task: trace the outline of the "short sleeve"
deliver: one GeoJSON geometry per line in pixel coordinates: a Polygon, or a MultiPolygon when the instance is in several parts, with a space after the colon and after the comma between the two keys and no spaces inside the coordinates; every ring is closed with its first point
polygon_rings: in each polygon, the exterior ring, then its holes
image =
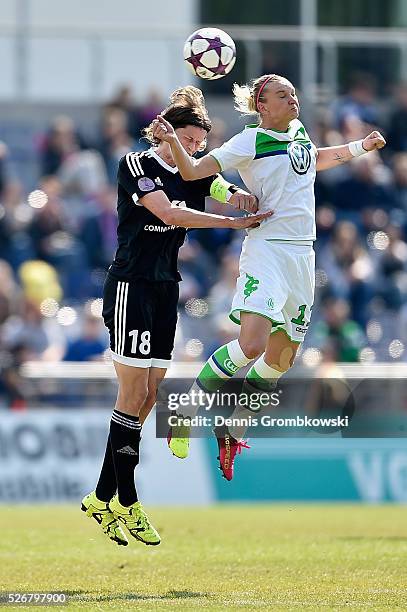
{"type": "Polygon", "coordinates": [[[131,196],[135,202],[147,194],[162,189],[162,187],[156,184],[155,180],[154,171],[149,160],[138,153],[128,153],[119,161],[118,176],[118,182],[127,192],[131,196]]]}
{"type": "Polygon", "coordinates": [[[237,134],[220,147],[212,150],[209,154],[216,159],[222,171],[225,171],[233,168],[238,169],[245,166],[255,158],[255,148],[253,136],[253,130],[248,129],[237,134]]]}

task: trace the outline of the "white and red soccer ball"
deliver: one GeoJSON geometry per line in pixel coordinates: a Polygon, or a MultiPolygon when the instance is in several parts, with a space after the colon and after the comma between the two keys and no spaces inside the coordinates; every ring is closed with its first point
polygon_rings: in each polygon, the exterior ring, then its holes
{"type": "Polygon", "coordinates": [[[185,43],[184,48],[184,58],[189,68],[195,75],[208,80],[213,80],[221,78],[227,75],[232,69],[236,60],[236,50],[234,40],[225,32],[216,28],[202,28],[191,34],[185,43]]]}

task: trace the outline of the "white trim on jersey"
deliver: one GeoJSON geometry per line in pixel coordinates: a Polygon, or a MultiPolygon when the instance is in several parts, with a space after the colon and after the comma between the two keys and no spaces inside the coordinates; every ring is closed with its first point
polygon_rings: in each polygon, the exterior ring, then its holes
{"type": "Polygon", "coordinates": [[[127,282],[119,281],[116,290],[116,298],[114,316],[115,340],[115,354],[123,354],[125,342],[125,327],[126,319],[127,299],[129,283],[127,282]]]}
{"type": "Polygon", "coordinates": [[[122,341],[121,354],[125,353],[124,352],[125,343],[126,335],[126,325],[127,303],[127,299],[128,295],[129,283],[125,283],[124,296],[123,300],[122,319],[123,317],[122,324],[122,341]]]}
{"type": "Polygon", "coordinates": [[[127,365],[134,367],[148,368],[151,367],[152,358],[143,359],[137,358],[132,358],[120,355],[111,350],[112,359],[117,362],[122,364],[127,365]]]}
{"type": "Polygon", "coordinates": [[[135,193],[132,195],[132,199],[135,205],[141,207],[143,207],[143,204],[139,201],[139,197],[137,193],[135,193]]]}
{"type": "Polygon", "coordinates": [[[127,153],[126,156],[126,161],[133,177],[136,178],[136,176],[142,176],[143,174],[143,170],[140,162],[138,153],[127,153]]]}
{"type": "Polygon", "coordinates": [[[178,170],[177,166],[171,166],[167,163],[158,155],[155,150],[151,148],[145,153],[149,154],[148,156],[153,158],[164,168],[173,174],[177,174],[178,170]]]}
{"type": "Polygon", "coordinates": [[[167,360],[166,359],[152,358],[151,361],[151,367],[162,368],[169,368],[171,364],[171,359],[167,360]]]}
{"type": "Polygon", "coordinates": [[[132,164],[131,161],[131,153],[127,153],[126,156],[126,161],[129,169],[133,177],[135,178],[136,174],[132,164]]]}
{"type": "Polygon", "coordinates": [[[143,175],[144,173],[141,165],[140,158],[139,154],[135,154],[133,160],[139,171],[140,175],[143,175]]]}

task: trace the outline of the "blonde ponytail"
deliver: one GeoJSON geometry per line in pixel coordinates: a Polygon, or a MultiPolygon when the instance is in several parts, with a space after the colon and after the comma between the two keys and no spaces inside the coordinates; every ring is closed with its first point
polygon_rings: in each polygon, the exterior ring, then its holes
{"type": "Polygon", "coordinates": [[[234,106],[235,110],[239,112],[244,115],[250,115],[258,112],[257,111],[253,95],[253,87],[248,85],[238,85],[236,82],[233,86],[234,106]]]}

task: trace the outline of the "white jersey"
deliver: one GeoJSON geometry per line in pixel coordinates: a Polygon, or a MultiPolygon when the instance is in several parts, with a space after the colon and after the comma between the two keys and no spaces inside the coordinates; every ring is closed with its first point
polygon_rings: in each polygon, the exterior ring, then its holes
{"type": "Polygon", "coordinates": [[[218,148],[211,151],[210,155],[218,161],[222,171],[234,168],[238,171],[248,190],[259,199],[259,212],[275,211],[272,217],[263,221],[259,227],[248,231],[250,236],[266,239],[298,241],[308,241],[316,239],[314,185],[316,173],[316,148],[310,140],[305,128],[299,120],[295,119],[291,122],[287,131],[283,132],[261,128],[256,125],[249,125],[242,131],[218,148]]]}

